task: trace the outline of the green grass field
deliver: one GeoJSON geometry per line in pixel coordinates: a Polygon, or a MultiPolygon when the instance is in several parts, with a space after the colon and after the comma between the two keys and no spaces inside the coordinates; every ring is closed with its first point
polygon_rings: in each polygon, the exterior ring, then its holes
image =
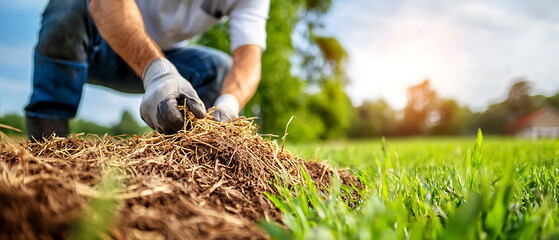
{"type": "Polygon", "coordinates": [[[260,224],[275,238],[322,239],[559,239],[559,211],[558,207],[559,189],[559,140],[525,140],[491,137],[484,138],[479,134],[477,138],[424,138],[376,140],[319,144],[307,144],[286,146],[294,153],[305,159],[328,160],[334,167],[349,167],[368,186],[362,190],[341,185],[335,180],[328,192],[321,192],[314,187],[290,189],[278,186],[284,193],[280,196],[270,196],[278,208],[284,212],[283,219],[287,229],[268,223],[260,224]],[[290,196],[294,190],[297,196],[290,196]]]}

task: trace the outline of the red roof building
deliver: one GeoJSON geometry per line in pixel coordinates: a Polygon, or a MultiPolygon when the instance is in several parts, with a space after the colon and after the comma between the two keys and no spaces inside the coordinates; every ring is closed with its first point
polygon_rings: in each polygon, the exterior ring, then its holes
{"type": "Polygon", "coordinates": [[[506,131],[518,137],[533,138],[533,139],[542,138],[559,138],[559,110],[549,105],[547,105],[525,116],[520,118],[506,126],[506,131]]]}

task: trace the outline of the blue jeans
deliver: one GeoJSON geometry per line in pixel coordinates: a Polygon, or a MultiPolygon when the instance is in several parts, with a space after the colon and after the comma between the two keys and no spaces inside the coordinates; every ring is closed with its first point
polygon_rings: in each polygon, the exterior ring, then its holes
{"type": "MultiPolygon", "coordinates": [[[[50,0],[43,13],[38,43],[35,49],[33,79],[33,91],[26,109],[26,116],[43,119],[66,120],[75,116],[80,102],[83,86],[86,82],[92,84],[105,86],[125,93],[144,93],[143,85],[141,80],[124,61],[110,47],[100,35],[87,10],[87,0],[50,0]]],[[[221,90],[223,81],[232,64],[232,60],[229,55],[215,49],[199,46],[191,46],[163,52],[165,56],[176,66],[180,74],[190,82],[207,108],[211,107],[221,90]]]]}

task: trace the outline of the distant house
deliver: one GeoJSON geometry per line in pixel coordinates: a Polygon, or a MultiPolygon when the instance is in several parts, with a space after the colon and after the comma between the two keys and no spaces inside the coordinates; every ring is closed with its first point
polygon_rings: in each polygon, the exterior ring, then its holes
{"type": "Polygon", "coordinates": [[[507,132],[518,137],[531,138],[535,139],[540,138],[559,138],[559,110],[549,105],[547,105],[527,115],[522,117],[511,123],[506,126],[506,132],[507,132]]]}

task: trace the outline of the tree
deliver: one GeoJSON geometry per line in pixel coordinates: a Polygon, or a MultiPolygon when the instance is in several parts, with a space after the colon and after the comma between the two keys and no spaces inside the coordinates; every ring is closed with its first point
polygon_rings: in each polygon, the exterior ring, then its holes
{"type": "MultiPolygon", "coordinates": [[[[328,138],[344,137],[349,127],[353,113],[351,103],[343,90],[344,84],[348,81],[345,76],[344,65],[347,59],[347,53],[335,38],[315,35],[314,30],[321,28],[321,16],[331,8],[331,1],[308,0],[304,1],[289,0],[285,1],[272,0],[267,25],[267,46],[262,58],[262,77],[261,82],[255,95],[244,108],[244,115],[260,117],[255,121],[260,127],[261,132],[282,135],[287,123],[292,116],[297,116],[290,127],[292,132],[291,139],[328,138]],[[300,40],[295,47],[292,39],[292,35],[298,35],[300,40]],[[294,63],[293,58],[304,59],[299,63],[294,63]],[[294,69],[299,69],[303,74],[294,74],[294,69]],[[338,107],[334,108],[329,108],[328,103],[338,107]],[[296,26],[304,28],[295,32],[296,26]]],[[[197,43],[209,46],[228,52],[229,48],[227,28],[227,21],[219,24],[201,36],[197,43]]]]}
{"type": "Polygon", "coordinates": [[[512,86],[509,91],[508,96],[506,101],[510,111],[512,119],[516,119],[521,117],[521,116],[525,115],[533,110],[533,105],[530,98],[531,84],[526,80],[522,78],[518,78],[512,86]]]}
{"type": "Polygon", "coordinates": [[[338,40],[332,37],[326,36],[321,36],[316,34],[317,30],[323,27],[321,21],[321,16],[329,10],[331,6],[331,1],[308,0],[307,3],[306,13],[301,21],[301,25],[305,26],[304,31],[300,34],[306,39],[306,43],[300,43],[296,48],[295,54],[298,58],[303,59],[299,67],[302,71],[301,77],[305,79],[307,88],[317,92],[306,98],[304,108],[312,114],[319,116],[323,123],[324,128],[320,136],[321,139],[326,139],[341,138],[346,136],[355,115],[355,110],[349,98],[343,89],[349,81],[346,75],[345,68],[348,58],[348,54],[338,40]]]}
{"type": "Polygon", "coordinates": [[[404,114],[400,128],[400,134],[405,135],[411,135],[424,134],[428,133],[428,126],[433,123],[428,122],[434,120],[430,117],[434,109],[438,98],[436,92],[432,89],[428,80],[424,80],[422,83],[409,87],[407,91],[407,104],[404,110],[404,114]]]}
{"type": "Polygon", "coordinates": [[[322,91],[309,97],[307,108],[309,112],[320,117],[325,127],[322,133],[320,133],[320,139],[332,139],[345,137],[353,119],[354,113],[354,109],[350,100],[342,89],[339,82],[333,81],[325,81],[322,91]]]}
{"type": "Polygon", "coordinates": [[[355,115],[355,110],[349,98],[343,88],[348,81],[345,72],[345,65],[348,55],[345,50],[335,38],[312,35],[312,38],[308,41],[320,50],[312,55],[307,56],[307,59],[312,59],[316,62],[309,62],[304,63],[303,67],[307,72],[307,86],[318,90],[318,93],[312,94],[308,97],[304,106],[306,110],[312,114],[318,115],[322,121],[324,126],[323,132],[319,134],[320,139],[327,139],[342,138],[346,136],[355,115]],[[317,66],[316,61],[322,64],[322,68],[317,66]]]}
{"type": "Polygon", "coordinates": [[[478,128],[482,129],[484,133],[491,134],[496,134],[507,133],[507,130],[503,128],[508,124],[544,106],[545,104],[553,102],[553,97],[547,98],[541,95],[530,96],[531,84],[526,80],[519,77],[511,87],[505,101],[498,103],[491,104],[484,112],[473,114],[471,124],[470,131],[473,131],[478,128]]]}
{"type": "Polygon", "coordinates": [[[381,136],[389,136],[394,134],[396,118],[396,113],[383,99],[375,101],[368,101],[364,102],[356,109],[357,115],[352,125],[350,133],[350,137],[357,138],[365,138],[381,136]]]}
{"type": "Polygon", "coordinates": [[[432,134],[437,135],[453,135],[462,134],[466,132],[467,128],[470,118],[471,113],[468,108],[462,107],[454,100],[448,99],[439,99],[435,107],[434,112],[435,119],[431,124],[431,129],[428,131],[432,134]]]}
{"type": "Polygon", "coordinates": [[[477,113],[473,115],[472,126],[469,130],[472,132],[479,128],[483,131],[484,134],[497,134],[501,133],[501,129],[509,122],[509,115],[510,117],[509,109],[505,102],[491,104],[485,111],[481,113],[477,113]]]}
{"type": "Polygon", "coordinates": [[[547,102],[553,106],[557,108],[559,108],[559,92],[554,95],[548,98],[546,101],[547,102]]]}

